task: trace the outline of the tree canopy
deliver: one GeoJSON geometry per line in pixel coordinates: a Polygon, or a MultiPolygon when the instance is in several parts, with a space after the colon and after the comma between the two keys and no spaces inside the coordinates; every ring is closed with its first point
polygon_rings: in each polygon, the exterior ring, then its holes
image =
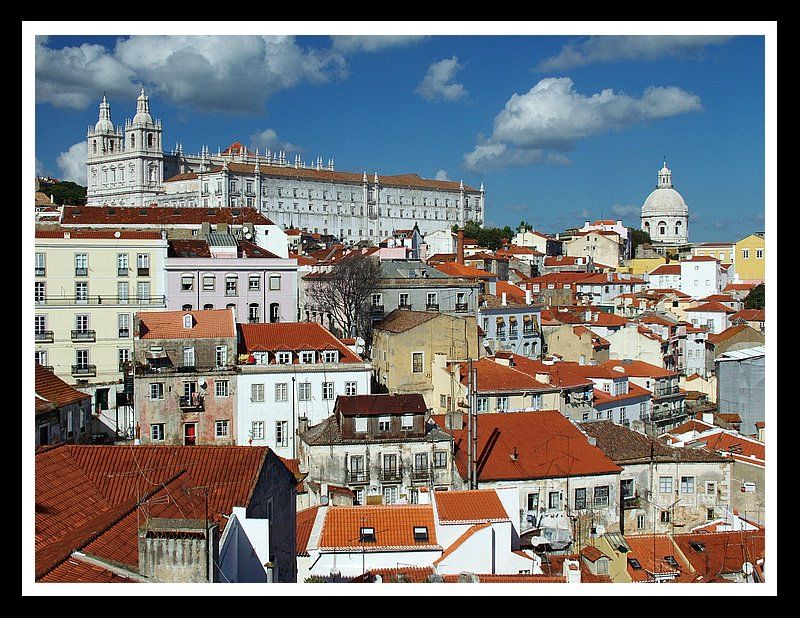
{"type": "Polygon", "coordinates": [[[41,188],[41,191],[49,196],[51,195],[55,204],[60,205],[86,205],[87,188],[70,181],[61,181],[41,188]]]}
{"type": "MultiPolygon", "coordinates": [[[[503,239],[511,240],[516,233],[508,226],[501,228],[493,227],[489,228],[483,227],[473,221],[468,221],[463,228],[465,238],[475,239],[479,245],[495,250],[501,247],[503,239]]],[[[458,226],[454,226],[454,231],[458,230],[458,226]]]]}
{"type": "Polygon", "coordinates": [[[744,301],[744,308],[749,309],[765,309],[765,287],[763,283],[751,289],[744,301]]]}

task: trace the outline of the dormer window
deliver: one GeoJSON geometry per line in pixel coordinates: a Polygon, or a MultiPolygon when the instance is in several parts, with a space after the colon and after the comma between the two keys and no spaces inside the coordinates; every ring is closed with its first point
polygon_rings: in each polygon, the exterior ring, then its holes
{"type": "Polygon", "coordinates": [[[334,363],[338,361],[338,351],[323,351],[323,363],[334,363]]]}
{"type": "Polygon", "coordinates": [[[416,526],[413,528],[414,540],[417,542],[427,542],[429,539],[428,528],[425,526],[416,526]]]}
{"type": "Polygon", "coordinates": [[[310,364],[314,363],[314,351],[302,351],[299,356],[301,364],[310,364]]]}
{"type": "Polygon", "coordinates": [[[276,352],[276,364],[291,364],[291,352],[276,352]]]}
{"type": "Polygon", "coordinates": [[[375,529],[372,527],[360,527],[360,533],[359,542],[363,543],[370,542],[376,542],[375,529]]]}
{"type": "Polygon", "coordinates": [[[192,315],[187,313],[183,317],[183,327],[186,328],[192,328],[193,324],[193,320],[192,315]]]}

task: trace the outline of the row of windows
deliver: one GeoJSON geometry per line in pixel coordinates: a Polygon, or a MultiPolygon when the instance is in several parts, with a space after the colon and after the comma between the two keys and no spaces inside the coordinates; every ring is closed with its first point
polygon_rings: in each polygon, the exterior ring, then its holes
{"type": "MultiPolygon", "coordinates": [[[[131,325],[131,314],[127,313],[120,313],[118,316],[118,328],[117,330],[119,338],[129,338],[131,334],[130,323],[131,325]]],[[[90,316],[87,314],[76,314],[74,323],[77,334],[88,333],[90,329],[90,316]]],[[[39,336],[47,333],[47,315],[37,314],[34,316],[35,324],[35,335],[39,336]]]]}
{"type": "MultiPolygon", "coordinates": [[[[756,249],[756,259],[763,259],[764,255],[764,250],[762,249],[756,249]]],[[[742,259],[749,259],[750,257],[750,250],[748,249],[743,249],[742,252],[742,259]]]]}
{"type": "MultiPolygon", "coordinates": [[[[365,455],[350,455],[348,469],[351,475],[365,472],[365,455]]],[[[398,470],[398,454],[383,454],[381,461],[383,470],[398,470]]],[[[447,468],[448,452],[443,450],[435,450],[433,460],[433,468],[447,468]]],[[[414,453],[414,468],[418,470],[424,470],[428,469],[428,452],[414,453]]]]}
{"type": "MultiPolygon", "coordinates": [[[[183,396],[188,398],[190,403],[194,403],[199,401],[199,396],[197,388],[197,382],[184,382],[184,392],[183,396]]],[[[165,383],[161,382],[152,382],[150,385],[150,399],[155,401],[160,400],[164,400],[165,387],[165,383]]],[[[215,387],[214,391],[215,397],[222,398],[228,397],[230,393],[228,380],[214,380],[215,387]]]]}
{"type": "Polygon", "coordinates": [[[295,359],[299,364],[334,363],[339,361],[339,350],[323,350],[321,351],[304,351],[252,352],[251,355],[254,359],[256,364],[269,364],[272,362],[276,364],[292,364],[295,359]]]}
{"type": "MultiPolygon", "coordinates": [[[[74,299],[76,303],[83,303],[88,304],[89,300],[89,281],[76,281],[74,289],[74,299]]],[[[151,290],[149,281],[139,281],[137,284],[137,301],[148,302],[152,299],[150,295],[151,290]]],[[[117,301],[118,304],[127,304],[130,300],[129,290],[130,290],[129,282],[125,281],[118,282],[117,301]]],[[[34,286],[35,304],[42,304],[46,302],[47,290],[46,283],[41,281],[35,281],[34,286]]]]}
{"type": "MultiPolygon", "coordinates": [[[[607,485],[594,487],[591,502],[587,502],[588,492],[587,488],[576,488],[574,491],[574,497],[573,508],[576,510],[585,510],[588,506],[599,507],[605,507],[609,505],[610,499],[610,487],[607,485]]],[[[547,509],[562,509],[563,491],[557,490],[547,492],[547,509]]],[[[535,511],[545,507],[540,507],[540,492],[527,493],[527,511],[535,511]]],[[[625,486],[623,480],[623,497],[625,497],[625,486]]],[[[632,479],[629,490],[632,491],[632,479]]]]}
{"type": "MultiPolygon", "coordinates": [[[[225,287],[225,294],[228,296],[238,295],[239,276],[235,274],[229,274],[224,277],[225,287]]],[[[203,291],[215,291],[217,283],[217,276],[212,274],[206,274],[201,277],[203,291]]],[[[181,291],[191,291],[195,289],[195,276],[192,274],[183,274],[181,277],[181,291]]],[[[262,275],[258,274],[250,274],[247,279],[248,285],[248,291],[257,291],[261,290],[262,275]]],[[[275,291],[281,289],[281,275],[271,275],[269,278],[269,290],[275,291]]]]}
{"type": "MultiPolygon", "coordinates": [[[[215,420],[215,438],[220,439],[225,439],[229,437],[230,421],[222,419],[215,420]]],[[[156,442],[165,440],[165,423],[150,424],[150,440],[156,442]]],[[[184,426],[184,444],[195,444],[196,436],[196,423],[189,423],[184,426]]]]}
{"type": "MultiPolygon", "coordinates": [[[[251,384],[251,392],[250,401],[254,403],[261,403],[265,402],[265,385],[262,383],[251,384]]],[[[297,385],[298,401],[311,401],[312,397],[312,387],[310,382],[299,382],[297,385]]],[[[288,401],[288,383],[275,383],[274,402],[284,402],[288,401]]],[[[335,400],[334,386],[334,382],[323,382],[321,388],[321,396],[323,400],[335,400]]],[[[352,396],[357,394],[357,382],[348,380],[345,384],[345,395],[352,396]]]]}
{"type": "MultiPolygon", "coordinates": [[[[76,368],[87,368],[90,364],[90,350],[86,349],[75,349],[76,368]]],[[[118,359],[120,367],[131,361],[131,350],[128,348],[118,348],[118,359]]],[[[43,366],[48,366],[48,355],[47,350],[35,350],[35,361],[43,366]]]]}
{"type": "MultiPolygon", "coordinates": [[[[87,253],[75,253],[74,258],[75,276],[88,276],[89,264],[89,257],[87,253]]],[[[137,272],[138,276],[149,276],[150,262],[150,255],[145,253],[139,253],[136,258],[137,272]]],[[[117,264],[118,276],[127,276],[129,271],[129,254],[120,252],[117,256],[117,264]]],[[[35,276],[46,276],[46,253],[38,252],[35,255],[35,276]]]]}
{"type": "MultiPolygon", "coordinates": [[[[680,476],[680,494],[691,494],[695,493],[695,476],[680,476]]],[[[659,476],[659,493],[666,494],[672,494],[673,492],[675,479],[670,476],[659,476]]],[[[705,484],[705,493],[708,495],[715,495],[717,492],[717,485],[716,481],[707,481],[705,484]]]]}

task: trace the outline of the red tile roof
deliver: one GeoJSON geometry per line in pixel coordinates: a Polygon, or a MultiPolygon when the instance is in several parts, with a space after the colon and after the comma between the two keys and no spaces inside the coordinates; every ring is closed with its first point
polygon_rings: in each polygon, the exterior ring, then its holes
{"type": "Polygon", "coordinates": [[[687,447],[701,447],[723,453],[739,461],[747,462],[754,465],[763,466],[765,461],[765,444],[737,433],[731,433],[725,430],[721,430],[716,433],[698,437],[691,441],[686,443],[687,447]]]}
{"type": "Polygon", "coordinates": [[[497,275],[487,271],[469,266],[465,264],[461,264],[454,262],[444,262],[431,265],[441,272],[446,274],[451,277],[471,278],[486,279],[497,278],[497,275]]]}
{"type": "Polygon", "coordinates": [[[728,283],[723,290],[724,292],[729,291],[748,291],[757,286],[759,284],[753,283],[728,283]]]}
{"type": "MultiPolygon", "coordinates": [[[[483,414],[478,417],[478,476],[480,481],[523,480],[620,473],[622,469],[611,461],[600,449],[589,444],[587,437],[557,410],[548,411],[483,414]],[[517,459],[512,459],[516,448],[517,459]]],[[[434,419],[440,428],[454,436],[456,447],[455,459],[459,472],[463,478],[467,477],[466,427],[460,430],[445,429],[444,416],[435,416],[434,419]]]]}
{"type": "Polygon", "coordinates": [[[495,490],[491,489],[478,490],[448,491],[433,492],[439,521],[446,524],[457,524],[509,521],[509,517],[501,502],[495,490]]]}
{"type": "Polygon", "coordinates": [[[611,281],[608,280],[608,275],[604,273],[599,273],[595,274],[588,274],[585,278],[578,281],[578,285],[639,285],[647,283],[642,279],[632,277],[628,278],[623,278],[616,273],[613,273],[611,281]]]}
{"type": "Polygon", "coordinates": [[[502,297],[503,292],[507,293],[507,298],[512,298],[522,302],[524,302],[526,297],[525,291],[513,284],[505,281],[496,281],[496,295],[502,297]]]}
{"type": "Polygon", "coordinates": [[[347,395],[338,395],[336,402],[336,410],[346,416],[364,416],[408,414],[425,414],[427,410],[424,398],[421,394],[380,394],[345,396],[347,395]]]}
{"type": "MultiPolygon", "coordinates": [[[[69,385],[39,364],[35,362],[35,394],[42,398],[54,406],[60,407],[87,399],[91,399],[91,395],[85,393],[77,390],[69,385]]],[[[41,404],[37,400],[37,408],[43,410],[50,408],[41,404]]]]}
{"type": "Polygon", "coordinates": [[[573,332],[580,337],[581,336],[588,333],[591,338],[593,349],[597,350],[610,347],[610,342],[592,331],[580,325],[573,327],[573,332]]]}
{"type": "Polygon", "coordinates": [[[580,551],[581,555],[589,560],[589,561],[594,562],[601,558],[608,558],[608,556],[594,546],[586,546],[580,551]]]}
{"type": "Polygon", "coordinates": [[[228,309],[212,310],[141,312],[136,314],[141,321],[139,332],[139,338],[143,340],[162,339],[236,338],[236,327],[233,312],[228,309]],[[183,316],[187,314],[191,314],[193,318],[193,328],[183,328],[183,316]]]}
{"type": "MultiPolygon", "coordinates": [[[[485,357],[473,362],[473,367],[477,373],[477,389],[479,393],[504,392],[536,390],[552,390],[552,386],[539,382],[533,377],[513,367],[506,366],[485,357]]],[[[467,384],[468,374],[468,368],[466,364],[461,364],[461,384],[467,384]]]]}
{"type": "Polygon", "coordinates": [[[680,374],[676,372],[672,372],[665,369],[639,360],[621,359],[607,361],[601,365],[620,374],[635,377],[649,377],[653,378],[676,377],[680,374]],[[623,369],[620,373],[616,368],[618,367],[623,369]]]}
{"type": "Polygon", "coordinates": [[[65,225],[154,225],[161,226],[166,224],[197,225],[207,222],[212,224],[217,223],[239,224],[248,222],[257,225],[272,225],[273,223],[253,208],[183,208],[161,207],[152,205],[146,207],[104,206],[72,206],[64,207],[61,223],[65,225]]]}
{"type": "Polygon", "coordinates": [[[709,256],[692,256],[682,261],[688,262],[701,261],[713,261],[717,262],[721,261],[716,258],[709,256]]]}
{"type": "Polygon", "coordinates": [[[339,363],[359,363],[363,361],[337,338],[320,324],[314,322],[240,324],[241,341],[240,352],[267,351],[336,350],[340,352],[339,363]]]}
{"type": "Polygon", "coordinates": [[[535,378],[537,373],[547,373],[550,377],[549,384],[539,383],[541,388],[574,388],[593,385],[592,381],[582,375],[579,364],[559,361],[549,365],[540,360],[535,360],[515,354],[510,355],[514,364],[514,368],[535,378]]]}
{"type": "Polygon", "coordinates": [[[729,314],[734,314],[736,311],[716,301],[711,301],[691,308],[687,308],[685,312],[723,312],[729,314]]]}
{"type": "Polygon", "coordinates": [[[584,256],[546,256],[544,262],[544,266],[548,267],[557,266],[566,266],[585,265],[588,259],[584,256]]]}
{"type": "Polygon", "coordinates": [[[311,533],[320,507],[318,505],[307,509],[297,511],[296,516],[296,554],[299,556],[309,556],[307,548],[311,533]]]}
{"type": "Polygon", "coordinates": [[[664,275],[681,275],[681,268],[679,264],[662,264],[648,274],[652,275],[651,276],[655,275],[659,276],[664,275]]]}
{"type": "Polygon", "coordinates": [[[441,550],[441,546],[437,543],[433,509],[431,504],[396,505],[330,506],[327,511],[318,545],[320,549],[347,549],[367,552],[391,549],[400,549],[408,551],[421,550],[441,550]],[[361,527],[370,527],[374,529],[376,541],[361,543],[360,538],[361,527]],[[414,527],[428,527],[428,541],[414,541],[414,527]]]}
{"type": "Polygon", "coordinates": [[[374,326],[375,329],[394,333],[399,333],[406,332],[440,316],[440,312],[427,312],[402,309],[395,309],[383,318],[379,323],[374,326]]]}
{"type": "Polygon", "coordinates": [[[708,336],[706,341],[711,344],[716,345],[744,332],[750,332],[754,340],[763,341],[763,335],[758,331],[754,329],[747,324],[737,324],[739,325],[732,326],[717,334],[711,334],[708,336]]]}
{"type": "Polygon", "coordinates": [[[38,583],[138,583],[137,579],[133,579],[84,561],[74,556],[69,558],[38,580],[38,583]]]}
{"type": "Polygon", "coordinates": [[[761,322],[765,321],[765,310],[761,309],[743,309],[729,316],[729,319],[732,323],[734,320],[741,319],[747,321],[757,321],[761,322]]]}
{"type": "MultiPolygon", "coordinates": [[[[681,556],[680,552],[669,537],[665,535],[652,535],[631,535],[625,537],[631,550],[625,557],[630,558],[635,558],[646,572],[665,575],[673,573],[677,575],[673,582],[679,583],[691,581],[695,578],[689,563],[681,556]],[[677,563],[677,567],[671,565],[664,559],[671,555],[677,563]]],[[[636,575],[635,581],[641,581],[642,571],[636,572],[628,563],[628,572],[632,579],[636,575]]],[[[645,581],[648,579],[645,573],[645,581]]]]}
{"type": "Polygon", "coordinates": [[[641,397],[651,397],[652,393],[646,389],[633,383],[629,382],[628,387],[628,393],[617,395],[616,396],[597,388],[594,389],[595,404],[603,404],[623,401],[641,397]]]}
{"type": "Polygon", "coordinates": [[[35,238],[56,238],[63,239],[68,237],[64,235],[68,233],[69,239],[104,239],[116,241],[116,240],[145,239],[162,239],[161,231],[99,229],[98,230],[88,229],[62,228],[63,227],[56,228],[48,227],[46,228],[37,228],[35,232],[35,238]]]}
{"type": "Polygon", "coordinates": [[[756,531],[744,531],[713,533],[706,532],[689,534],[676,534],[674,540],[696,572],[694,576],[696,581],[713,582],[723,580],[722,574],[741,573],[743,563],[748,562],[754,565],[765,557],[765,534],[763,530],[756,531]]]}
{"type": "MultiPolygon", "coordinates": [[[[206,240],[184,239],[175,239],[168,242],[168,257],[187,258],[191,257],[206,258],[211,258],[212,255],[206,240]]],[[[244,240],[237,240],[237,257],[242,258],[267,258],[280,259],[278,256],[252,242],[244,240]]]]}

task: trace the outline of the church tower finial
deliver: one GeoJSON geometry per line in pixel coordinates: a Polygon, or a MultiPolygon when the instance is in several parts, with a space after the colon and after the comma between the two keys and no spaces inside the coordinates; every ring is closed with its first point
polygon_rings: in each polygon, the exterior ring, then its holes
{"type": "Polygon", "coordinates": [[[658,176],[658,183],[657,188],[672,188],[671,175],[671,170],[667,167],[666,158],[664,156],[664,162],[662,167],[659,171],[658,176]]]}

